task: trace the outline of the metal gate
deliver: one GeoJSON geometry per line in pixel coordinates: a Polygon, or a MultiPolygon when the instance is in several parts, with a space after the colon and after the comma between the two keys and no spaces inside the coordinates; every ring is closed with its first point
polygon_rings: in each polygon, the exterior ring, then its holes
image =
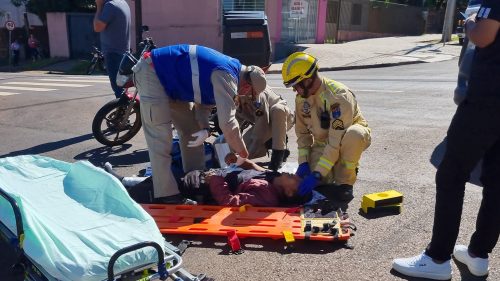
{"type": "Polygon", "coordinates": [[[92,46],[97,46],[100,50],[100,43],[99,34],[93,31],[93,21],[94,15],[85,13],[67,13],[67,26],[69,42],[70,58],[88,58],[92,49],[92,46]]]}
{"type": "Polygon", "coordinates": [[[282,28],[281,39],[283,42],[296,43],[315,43],[316,37],[316,33],[318,9],[318,0],[283,0],[282,5],[282,28]]]}
{"type": "Polygon", "coordinates": [[[224,0],[223,3],[223,11],[265,11],[265,0],[224,0]]]}
{"type": "Polygon", "coordinates": [[[326,26],[325,39],[325,43],[336,43],[337,39],[339,23],[340,11],[339,7],[340,1],[330,0],[328,0],[327,4],[326,21],[325,28],[326,26]]]}

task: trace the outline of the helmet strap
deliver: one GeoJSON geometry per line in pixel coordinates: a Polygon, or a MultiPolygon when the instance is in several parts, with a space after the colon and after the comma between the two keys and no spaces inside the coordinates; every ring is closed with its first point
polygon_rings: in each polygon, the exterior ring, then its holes
{"type": "Polygon", "coordinates": [[[303,98],[307,98],[311,95],[310,90],[314,85],[315,82],[317,78],[316,74],[311,77],[312,80],[310,84],[306,87],[304,84],[304,80],[300,81],[297,85],[303,89],[303,94],[301,94],[302,99],[303,98]]]}

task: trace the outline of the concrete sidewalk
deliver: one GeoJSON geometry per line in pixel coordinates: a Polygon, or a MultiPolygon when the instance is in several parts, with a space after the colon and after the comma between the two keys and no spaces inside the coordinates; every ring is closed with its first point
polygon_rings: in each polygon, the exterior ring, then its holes
{"type": "MultiPolygon", "coordinates": [[[[331,70],[340,70],[389,66],[406,64],[449,60],[458,57],[460,53],[461,47],[457,42],[449,42],[445,45],[438,42],[441,38],[441,34],[427,34],[420,36],[388,37],[354,41],[340,44],[301,44],[297,45],[297,50],[302,50],[318,58],[320,69],[324,71],[331,70]]],[[[283,61],[273,62],[267,73],[281,73],[283,61]]]]}
{"type": "MultiPolygon", "coordinates": [[[[320,69],[324,71],[379,67],[426,62],[431,62],[449,60],[459,56],[461,48],[457,41],[445,44],[439,43],[442,34],[426,34],[421,36],[387,37],[354,41],[340,44],[300,44],[296,45],[296,50],[301,50],[310,53],[318,58],[320,69]]],[[[37,71],[28,71],[36,73],[66,73],[72,69],[80,61],[74,60],[61,61],[37,71]]],[[[283,61],[274,61],[267,73],[281,73],[283,61]]]]}

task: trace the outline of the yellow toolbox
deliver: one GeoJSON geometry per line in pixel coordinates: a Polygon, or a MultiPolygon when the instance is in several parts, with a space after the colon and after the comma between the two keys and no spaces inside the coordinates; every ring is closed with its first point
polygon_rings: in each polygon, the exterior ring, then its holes
{"type": "Polygon", "coordinates": [[[378,209],[378,210],[395,211],[401,212],[401,207],[403,200],[403,196],[400,192],[393,190],[389,190],[387,191],[375,193],[367,194],[363,196],[361,204],[361,208],[363,212],[367,214],[371,211],[372,212],[378,209]]]}

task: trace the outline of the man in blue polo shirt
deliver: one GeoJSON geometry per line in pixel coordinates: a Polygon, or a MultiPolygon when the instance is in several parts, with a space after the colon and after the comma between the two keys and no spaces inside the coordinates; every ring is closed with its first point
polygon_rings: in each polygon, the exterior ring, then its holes
{"type": "Polygon", "coordinates": [[[121,96],[123,89],[118,86],[116,82],[116,79],[119,67],[123,54],[130,49],[130,29],[131,21],[130,8],[125,0],[96,0],[96,5],[97,9],[93,23],[95,31],[100,33],[101,47],[103,54],[112,89],[117,98],[121,96]]]}
{"type": "Polygon", "coordinates": [[[239,156],[241,162],[248,157],[248,151],[241,137],[239,126],[235,117],[236,107],[234,101],[239,89],[247,88],[250,82],[256,93],[262,92],[267,85],[264,73],[259,67],[242,65],[237,59],[229,57],[207,47],[183,44],[157,48],[145,54],[133,68],[135,80],[141,99],[141,118],[148,147],[153,175],[154,197],[158,203],[175,204],[194,204],[181,196],[171,170],[172,123],[177,131],[180,141],[184,172],[195,170],[203,170],[205,167],[203,142],[209,135],[209,116],[213,107],[216,106],[220,127],[228,144],[239,156]]]}
{"type": "Polygon", "coordinates": [[[476,276],[486,276],[489,269],[488,256],[496,246],[500,232],[500,96],[500,0],[484,0],[477,14],[467,19],[465,24],[466,34],[476,47],[466,98],[459,106],[448,130],[446,150],[443,161],[438,168],[436,176],[436,204],[432,240],[423,254],[409,258],[394,259],[393,266],[394,270],[409,276],[443,280],[451,279],[452,274],[451,263],[451,254],[460,262],[466,265],[471,273],[476,276]],[[465,184],[470,174],[480,159],[483,159],[481,180],[483,187],[483,197],[479,211],[475,231],[472,235],[469,245],[455,245],[458,235],[464,198],[465,184]]]}

